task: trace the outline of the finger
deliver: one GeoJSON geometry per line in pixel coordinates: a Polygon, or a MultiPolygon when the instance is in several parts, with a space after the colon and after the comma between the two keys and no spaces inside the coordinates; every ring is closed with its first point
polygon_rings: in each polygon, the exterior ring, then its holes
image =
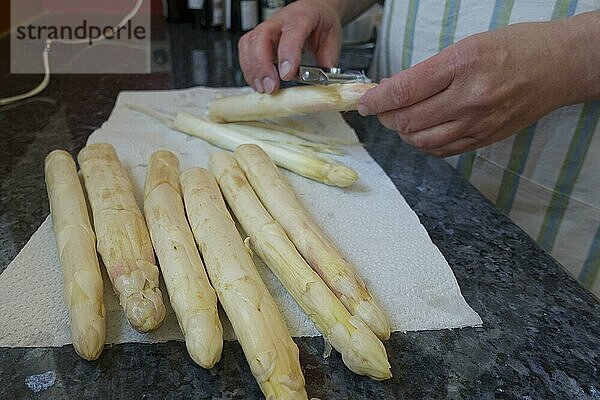
{"type": "Polygon", "coordinates": [[[281,25],[271,21],[266,21],[254,30],[249,32],[242,37],[238,43],[239,59],[240,65],[246,82],[257,91],[271,93],[277,90],[279,86],[279,78],[277,70],[274,64],[276,60],[276,54],[275,49],[279,40],[281,29],[281,25]]]}
{"type": "Polygon", "coordinates": [[[396,109],[378,114],[377,117],[385,127],[397,131],[398,133],[405,134],[416,132],[439,125],[452,120],[460,118],[457,112],[456,106],[457,102],[453,95],[448,89],[440,93],[408,107],[396,109]]]}
{"type": "Polygon", "coordinates": [[[453,75],[446,61],[446,55],[439,54],[395,75],[389,79],[384,80],[376,87],[366,92],[359,101],[358,111],[362,115],[376,114],[395,109],[409,106],[434,95],[447,88],[452,81],[453,75]]]}
{"type": "Polygon", "coordinates": [[[313,49],[313,52],[317,65],[323,67],[332,67],[336,65],[338,60],[341,49],[341,29],[336,29],[334,28],[326,33],[325,35],[321,35],[317,47],[313,49]]]}
{"type": "Polygon", "coordinates": [[[425,152],[439,148],[449,144],[465,136],[466,129],[465,124],[461,121],[449,121],[417,132],[409,133],[398,133],[401,138],[407,143],[425,152]]]}
{"type": "Polygon", "coordinates": [[[300,62],[304,45],[307,39],[315,28],[318,21],[318,16],[310,14],[315,11],[307,11],[294,16],[294,21],[287,21],[282,30],[278,48],[279,74],[282,80],[291,80],[296,76],[300,62]]]}
{"type": "Polygon", "coordinates": [[[471,151],[475,150],[479,148],[483,145],[479,140],[473,137],[469,136],[465,136],[458,139],[441,147],[424,151],[430,154],[440,157],[447,157],[471,151]]]}

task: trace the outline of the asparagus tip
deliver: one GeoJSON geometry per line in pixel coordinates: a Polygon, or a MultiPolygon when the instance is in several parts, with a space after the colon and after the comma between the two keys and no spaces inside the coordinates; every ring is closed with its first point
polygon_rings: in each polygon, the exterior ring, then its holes
{"type": "Polygon", "coordinates": [[[350,186],[356,182],[358,178],[357,172],[350,168],[342,164],[336,164],[328,164],[330,168],[326,175],[325,181],[324,183],[331,185],[342,187],[346,187],[350,186]]]}
{"type": "Polygon", "coordinates": [[[354,314],[361,318],[366,325],[371,329],[380,340],[385,341],[390,338],[390,323],[386,314],[375,300],[371,298],[372,299],[360,301],[354,310],[354,314]]]}
{"type": "Polygon", "coordinates": [[[143,333],[156,329],[161,325],[165,317],[166,313],[165,307],[162,300],[162,295],[159,288],[152,288],[143,290],[129,295],[124,301],[123,307],[126,312],[126,316],[133,328],[143,333]]]}
{"type": "Polygon", "coordinates": [[[217,314],[215,310],[204,310],[187,318],[185,325],[185,339],[188,352],[193,361],[202,367],[208,369],[212,368],[221,358],[223,343],[222,327],[217,314]]]}
{"type": "MultiPolygon", "coordinates": [[[[105,335],[100,331],[104,328],[101,326],[97,327],[94,325],[90,325],[85,330],[80,332],[78,336],[73,338],[73,345],[76,352],[83,359],[90,361],[96,360],[102,352],[104,348],[105,335]]],[[[104,325],[104,319],[100,322],[104,325]]]]}
{"type": "Polygon", "coordinates": [[[378,380],[384,380],[392,377],[391,368],[384,345],[369,328],[359,317],[353,316],[348,320],[355,329],[350,335],[350,340],[354,347],[358,351],[342,353],[343,361],[351,370],[359,374],[368,376],[373,379],[378,380]]]}

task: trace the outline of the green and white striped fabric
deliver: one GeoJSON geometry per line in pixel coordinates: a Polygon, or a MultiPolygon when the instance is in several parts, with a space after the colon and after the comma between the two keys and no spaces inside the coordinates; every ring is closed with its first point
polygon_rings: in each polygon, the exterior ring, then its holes
{"type": "MultiPolygon", "coordinates": [[[[448,158],[448,162],[455,167],[474,185],[560,262],[591,291],[600,297],[600,100],[561,108],[548,115],[510,138],[474,152],[448,158]]],[[[600,0],[386,0],[384,17],[371,73],[375,79],[392,75],[433,55],[445,47],[470,35],[519,22],[554,20],[589,11],[600,9],[600,0]]]]}

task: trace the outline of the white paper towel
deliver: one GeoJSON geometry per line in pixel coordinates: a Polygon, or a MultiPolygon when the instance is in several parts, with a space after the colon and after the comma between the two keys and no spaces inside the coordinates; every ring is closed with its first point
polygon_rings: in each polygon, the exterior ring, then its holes
{"type": "MultiPolygon", "coordinates": [[[[359,181],[350,188],[342,189],[328,186],[285,172],[300,199],[345,255],[354,263],[370,289],[389,315],[394,331],[425,330],[482,325],[480,317],[464,300],[451,269],[391,180],[358,143],[354,132],[337,113],[324,113],[299,118],[303,122],[323,135],[346,139],[357,144],[346,147],[348,154],[340,159],[359,173],[359,181]]],[[[18,255],[0,276],[0,346],[61,346],[71,342],[67,311],[62,298],[62,278],[50,218],[47,218],[18,255]]],[[[88,143],[107,142],[113,144],[130,174],[140,201],[149,157],[156,149],[168,149],[178,154],[183,169],[194,166],[206,166],[210,154],[218,149],[201,140],[171,130],[142,114],[129,110],[125,105],[129,103],[152,107],[169,114],[183,110],[202,115],[208,101],[217,94],[224,95],[238,93],[244,89],[221,90],[205,88],[195,88],[180,91],[122,92],[108,121],[88,138],[88,143]]],[[[183,338],[170,306],[165,322],[156,332],[141,335],[128,325],[105,274],[105,304],[107,312],[107,343],[142,342],[157,342],[183,338]]],[[[312,323],[262,262],[255,258],[259,270],[280,308],[293,336],[314,336],[319,334],[312,323]]],[[[230,327],[223,314],[225,337],[230,339],[234,337],[230,327]]],[[[168,303],[168,297],[163,285],[164,300],[168,303]]]]}

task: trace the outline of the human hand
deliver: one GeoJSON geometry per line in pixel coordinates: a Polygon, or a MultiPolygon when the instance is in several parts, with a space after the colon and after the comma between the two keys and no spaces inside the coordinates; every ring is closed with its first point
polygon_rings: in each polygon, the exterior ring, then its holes
{"type": "Polygon", "coordinates": [[[338,58],[341,46],[341,29],[340,16],[334,7],[327,2],[315,0],[298,0],[281,10],[249,32],[242,36],[238,45],[240,65],[246,81],[251,86],[260,93],[272,93],[278,90],[280,78],[284,80],[291,80],[296,76],[300,63],[302,51],[305,45],[314,56],[317,64],[324,67],[333,67],[338,58]]]}
{"type": "Polygon", "coordinates": [[[585,74],[576,64],[569,43],[569,32],[559,23],[528,23],[514,25],[494,31],[471,36],[445,49],[438,54],[381,82],[379,86],[369,91],[361,98],[358,109],[361,115],[376,114],[383,125],[398,132],[403,140],[427,153],[439,156],[448,156],[480,148],[510,136],[558,107],[576,102],[580,88],[576,81],[582,81],[585,74]]]}

